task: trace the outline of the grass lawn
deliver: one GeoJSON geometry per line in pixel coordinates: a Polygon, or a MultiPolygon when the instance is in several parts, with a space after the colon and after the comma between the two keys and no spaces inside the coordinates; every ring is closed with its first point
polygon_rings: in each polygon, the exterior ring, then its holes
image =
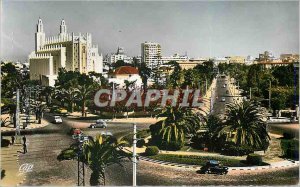
{"type": "MultiPolygon", "coordinates": [[[[157,154],[159,155],[151,156],[147,156],[150,158],[158,160],[176,163],[182,164],[197,165],[205,165],[208,160],[216,160],[220,161],[223,165],[231,167],[238,167],[251,166],[242,160],[231,158],[226,158],[210,156],[205,156],[189,155],[185,155],[165,154],[157,154]]],[[[268,165],[267,163],[263,163],[263,165],[268,165]]]]}

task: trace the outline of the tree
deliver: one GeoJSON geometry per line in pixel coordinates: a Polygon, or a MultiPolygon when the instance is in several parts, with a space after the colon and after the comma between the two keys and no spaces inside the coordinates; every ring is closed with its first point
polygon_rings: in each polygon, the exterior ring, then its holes
{"type": "Polygon", "coordinates": [[[238,146],[246,145],[257,149],[265,147],[265,145],[269,140],[270,138],[267,132],[266,127],[266,122],[262,120],[262,115],[263,117],[262,111],[256,103],[252,102],[247,102],[245,101],[241,103],[229,104],[227,107],[225,117],[226,121],[217,131],[219,136],[223,134],[231,133],[235,133],[233,140],[234,143],[238,146]]]}
{"type": "Polygon", "coordinates": [[[147,83],[149,78],[151,74],[151,69],[147,67],[146,63],[142,62],[140,65],[139,70],[139,75],[140,75],[142,79],[144,92],[146,92],[147,88],[147,83]]]}
{"type": "Polygon", "coordinates": [[[167,144],[169,144],[173,142],[177,143],[181,146],[183,144],[185,139],[185,135],[193,134],[197,133],[196,132],[200,127],[201,121],[200,117],[193,113],[190,109],[184,108],[167,106],[162,110],[160,114],[157,115],[157,117],[164,117],[166,118],[154,124],[158,127],[159,131],[157,131],[158,134],[161,139],[167,144]]]}
{"type": "Polygon", "coordinates": [[[89,96],[95,91],[96,91],[96,88],[100,86],[95,83],[93,79],[94,78],[92,78],[85,74],[80,74],[79,77],[78,81],[78,85],[76,87],[76,93],[77,97],[81,103],[81,107],[82,117],[83,115],[84,117],[85,113],[86,102],[89,96]]]}
{"type": "MultiPolygon", "coordinates": [[[[95,139],[89,136],[89,141],[83,145],[83,156],[79,159],[89,166],[92,171],[90,178],[90,185],[93,186],[105,185],[105,168],[110,165],[115,164],[119,164],[121,167],[121,159],[130,157],[128,153],[127,155],[121,148],[128,143],[124,141],[119,142],[114,139],[110,137],[106,136],[97,135],[95,139]]],[[[71,145],[70,148],[64,150],[59,154],[57,158],[59,161],[72,159],[76,159],[76,154],[78,150],[77,145],[71,145]]]]}
{"type": "Polygon", "coordinates": [[[169,77],[169,83],[166,83],[172,88],[176,88],[180,87],[181,84],[183,79],[182,75],[182,71],[180,66],[179,65],[176,61],[171,61],[166,64],[170,65],[173,69],[173,71],[169,77]]]}
{"type": "Polygon", "coordinates": [[[57,100],[59,100],[63,103],[64,102],[68,103],[68,110],[71,112],[75,111],[74,110],[74,106],[75,102],[78,98],[77,95],[78,93],[77,88],[78,82],[78,78],[80,75],[80,73],[79,72],[67,71],[64,69],[60,69],[58,73],[58,77],[56,82],[55,84],[55,88],[56,92],[55,93],[57,100]]]}

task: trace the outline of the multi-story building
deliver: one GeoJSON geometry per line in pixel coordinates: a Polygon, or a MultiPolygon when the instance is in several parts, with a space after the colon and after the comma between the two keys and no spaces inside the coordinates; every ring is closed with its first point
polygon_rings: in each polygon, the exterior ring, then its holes
{"type": "Polygon", "coordinates": [[[228,59],[229,63],[233,63],[244,64],[245,62],[245,57],[241,56],[231,56],[227,57],[224,57],[228,59]]]}
{"type": "Polygon", "coordinates": [[[92,38],[91,34],[87,33],[83,36],[80,32],[78,36],[76,36],[73,34],[67,33],[67,27],[64,20],[61,21],[60,32],[58,36],[46,37],[43,27],[42,19],[38,19],[37,30],[35,34],[35,50],[29,55],[30,73],[30,80],[41,80],[42,84],[49,86],[54,86],[55,82],[57,78],[59,69],[64,68],[68,71],[78,71],[81,73],[87,73],[93,71],[98,73],[102,73],[103,69],[103,56],[98,54],[98,46],[92,45],[92,38]]]}
{"type": "Polygon", "coordinates": [[[161,63],[161,45],[157,43],[150,42],[146,42],[141,44],[141,54],[142,62],[146,63],[148,67],[152,69],[156,69],[161,63]]]}
{"type": "Polygon", "coordinates": [[[280,59],[284,62],[299,62],[299,54],[281,54],[280,57],[280,59]]]}
{"type": "Polygon", "coordinates": [[[116,63],[118,60],[122,60],[126,63],[128,64],[132,63],[133,59],[133,58],[126,55],[124,51],[124,48],[122,47],[118,47],[117,52],[118,53],[115,53],[111,54],[110,58],[109,59],[109,63],[112,64],[116,63]]]}
{"type": "Polygon", "coordinates": [[[175,54],[172,56],[165,57],[161,57],[161,63],[164,64],[165,64],[171,61],[177,61],[175,62],[182,61],[187,61],[189,59],[187,55],[180,55],[176,53],[177,54],[175,54]]]}
{"type": "Polygon", "coordinates": [[[268,61],[271,61],[276,59],[274,55],[273,56],[272,52],[268,51],[263,52],[265,53],[259,54],[259,58],[258,61],[266,61],[264,62],[268,61]]]}

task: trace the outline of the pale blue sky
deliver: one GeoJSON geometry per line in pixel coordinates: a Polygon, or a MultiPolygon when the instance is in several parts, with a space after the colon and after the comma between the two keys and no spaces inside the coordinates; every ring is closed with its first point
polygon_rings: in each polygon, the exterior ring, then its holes
{"type": "Polygon", "coordinates": [[[2,30],[1,34],[2,50],[1,49],[2,59],[26,60],[29,53],[34,50],[34,34],[39,16],[43,19],[46,36],[58,35],[61,18],[64,18],[68,27],[68,32],[92,33],[94,44],[98,44],[100,48],[100,53],[104,54],[115,52],[118,46],[124,47],[127,54],[132,55],[140,55],[140,44],[145,41],[159,42],[162,46],[162,52],[165,57],[177,53],[183,54],[187,52],[190,57],[196,57],[240,55],[250,55],[257,57],[259,53],[269,49],[276,55],[283,53],[299,53],[299,2],[274,2],[270,1],[264,2],[177,2],[73,2],[62,1],[56,2],[19,1],[15,2],[4,0],[2,4],[1,22],[2,30]]]}

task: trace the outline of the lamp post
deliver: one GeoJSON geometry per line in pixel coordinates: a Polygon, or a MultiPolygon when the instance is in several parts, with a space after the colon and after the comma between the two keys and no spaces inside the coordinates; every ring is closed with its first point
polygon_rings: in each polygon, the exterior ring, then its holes
{"type": "Polygon", "coordinates": [[[136,185],[136,166],[137,162],[136,153],[136,144],[137,140],[136,133],[136,125],[134,122],[133,127],[133,187],[137,186],[136,185]]]}

